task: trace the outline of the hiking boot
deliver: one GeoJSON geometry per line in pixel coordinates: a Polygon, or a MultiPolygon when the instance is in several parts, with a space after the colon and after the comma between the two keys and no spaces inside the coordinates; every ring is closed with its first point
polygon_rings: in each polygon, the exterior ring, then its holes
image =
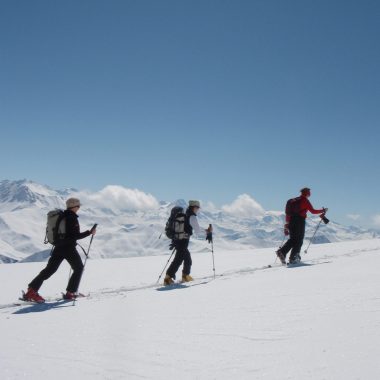
{"type": "Polygon", "coordinates": [[[28,288],[28,290],[25,294],[24,292],[23,299],[26,301],[30,301],[38,303],[44,303],[45,301],[45,299],[44,298],[40,296],[38,292],[31,288],[28,288]]]}
{"type": "Polygon", "coordinates": [[[280,249],[276,251],[276,254],[279,259],[283,265],[286,265],[286,262],[284,254],[282,253],[280,249]]]}
{"type": "Polygon", "coordinates": [[[188,282],[193,281],[192,275],[191,277],[189,274],[185,275],[183,273],[182,278],[182,282],[188,282]]]}
{"type": "Polygon", "coordinates": [[[301,258],[299,254],[298,254],[294,257],[290,257],[289,262],[288,264],[292,265],[293,264],[299,264],[301,262],[301,258]]]}
{"type": "Polygon", "coordinates": [[[63,294],[63,299],[68,300],[75,300],[77,297],[76,293],[71,292],[67,291],[66,294],[63,294]]]}
{"type": "Polygon", "coordinates": [[[164,285],[170,285],[174,283],[174,279],[172,278],[168,275],[166,275],[164,279],[164,285]]]}

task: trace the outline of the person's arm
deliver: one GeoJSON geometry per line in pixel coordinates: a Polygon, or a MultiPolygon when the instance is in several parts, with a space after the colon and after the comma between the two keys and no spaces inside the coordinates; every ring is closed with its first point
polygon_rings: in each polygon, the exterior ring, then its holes
{"type": "Polygon", "coordinates": [[[207,232],[207,230],[200,227],[197,219],[196,216],[192,215],[191,215],[189,219],[189,222],[192,228],[193,228],[193,232],[196,236],[204,238],[206,238],[207,232]]]}
{"type": "Polygon", "coordinates": [[[74,217],[67,216],[66,219],[66,238],[71,240],[74,241],[82,239],[87,237],[92,233],[88,230],[83,232],[80,232],[80,227],[77,218],[72,218],[74,217]]]}
{"type": "Polygon", "coordinates": [[[312,205],[308,199],[306,199],[305,201],[306,210],[312,213],[313,214],[321,214],[325,212],[325,211],[324,207],[323,209],[314,209],[312,205]]]}

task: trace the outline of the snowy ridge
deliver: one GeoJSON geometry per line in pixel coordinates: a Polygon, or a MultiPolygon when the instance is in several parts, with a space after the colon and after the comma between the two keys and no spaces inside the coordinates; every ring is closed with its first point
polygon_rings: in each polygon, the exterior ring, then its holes
{"type": "MultiPolygon", "coordinates": [[[[47,260],[51,247],[43,244],[46,225],[46,214],[51,209],[65,207],[65,200],[70,196],[79,196],[83,204],[79,215],[82,230],[90,228],[95,222],[100,225],[91,254],[95,258],[115,258],[167,254],[169,242],[163,233],[165,224],[171,208],[176,204],[186,207],[186,201],[180,199],[174,202],[157,201],[153,196],[134,189],[128,189],[117,186],[109,186],[96,193],[72,189],[58,190],[26,180],[14,181],[0,181],[0,262],[33,261],[47,260]]],[[[283,212],[263,210],[253,199],[243,194],[231,206],[218,210],[204,206],[200,215],[200,224],[205,227],[210,223],[214,225],[215,236],[221,248],[231,250],[278,246],[283,238],[282,228],[284,217],[283,212]],[[246,211],[242,209],[242,201],[249,206],[246,211]],[[253,215],[248,218],[246,214],[253,215]]],[[[333,223],[322,225],[314,242],[323,243],[372,238],[378,236],[376,233],[355,227],[348,227],[333,223]]],[[[207,244],[202,240],[192,239],[192,251],[200,252],[208,249],[207,244]]],[[[306,236],[311,236],[320,218],[309,218],[306,236]]],[[[83,240],[83,245],[86,246],[87,242],[83,240]]]]}

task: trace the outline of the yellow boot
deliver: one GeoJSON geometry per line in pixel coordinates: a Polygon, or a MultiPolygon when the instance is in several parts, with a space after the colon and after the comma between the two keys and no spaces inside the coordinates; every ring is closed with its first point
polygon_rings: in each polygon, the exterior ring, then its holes
{"type": "Polygon", "coordinates": [[[192,276],[183,274],[182,277],[182,282],[188,282],[193,281],[193,280],[192,276]]]}
{"type": "Polygon", "coordinates": [[[169,275],[166,275],[164,279],[164,285],[170,285],[174,283],[173,277],[172,279],[169,275]]]}

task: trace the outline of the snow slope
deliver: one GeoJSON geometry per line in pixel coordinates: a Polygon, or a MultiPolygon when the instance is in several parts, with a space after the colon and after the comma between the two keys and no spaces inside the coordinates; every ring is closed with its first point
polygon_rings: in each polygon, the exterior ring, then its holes
{"type": "Polygon", "coordinates": [[[41,288],[41,293],[52,301],[44,305],[11,306],[21,290],[42,267],[43,263],[29,263],[0,266],[0,276],[3,285],[0,297],[0,379],[7,379],[138,379],[319,379],[343,380],[366,379],[378,379],[380,375],[380,298],[379,294],[380,240],[373,240],[315,245],[304,258],[306,266],[291,268],[280,267],[275,262],[274,249],[223,251],[215,244],[215,264],[217,277],[213,279],[211,252],[193,253],[193,274],[197,280],[187,285],[169,288],[154,285],[169,256],[158,256],[105,260],[89,260],[83,279],[81,290],[90,293],[89,298],[78,300],[75,305],[53,301],[65,287],[68,276],[68,268],[66,264],[41,288]],[[269,263],[273,264],[272,268],[264,268],[269,263]]]}

